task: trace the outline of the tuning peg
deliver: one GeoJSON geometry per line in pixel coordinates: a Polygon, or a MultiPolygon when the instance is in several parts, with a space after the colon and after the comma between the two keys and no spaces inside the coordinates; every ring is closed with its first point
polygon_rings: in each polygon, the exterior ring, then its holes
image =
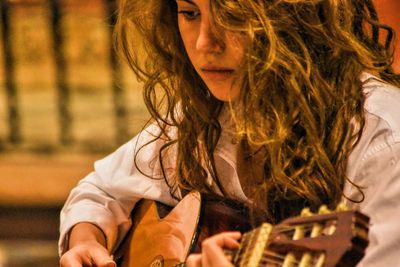
{"type": "Polygon", "coordinates": [[[310,208],[307,207],[303,209],[302,210],[300,215],[303,217],[312,216],[313,214],[310,209],[310,208]]]}
{"type": "Polygon", "coordinates": [[[320,206],[318,213],[321,214],[327,214],[331,213],[331,210],[329,209],[328,208],[326,205],[321,205],[323,206],[320,206]]]}
{"type": "Polygon", "coordinates": [[[341,202],[341,204],[340,202],[336,208],[336,211],[340,212],[341,211],[348,211],[349,209],[349,208],[345,203],[341,202]]]}

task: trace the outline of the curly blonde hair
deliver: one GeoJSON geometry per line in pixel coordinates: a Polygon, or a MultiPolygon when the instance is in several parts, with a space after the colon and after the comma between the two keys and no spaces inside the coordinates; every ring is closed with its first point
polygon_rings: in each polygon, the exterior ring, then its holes
{"type": "MultiPolygon", "coordinates": [[[[323,204],[333,207],[340,201],[346,177],[346,163],[350,153],[361,136],[364,123],[364,97],[360,75],[365,71],[379,74],[386,81],[399,84],[399,76],[393,73],[391,66],[393,58],[393,31],[389,26],[379,24],[372,0],[209,0],[214,24],[221,28],[249,36],[252,42],[246,51],[240,97],[231,111],[237,123],[238,135],[247,152],[248,160],[258,153],[263,155],[263,181],[251,198],[254,205],[254,218],[276,222],[296,213],[306,205],[314,209],[323,204]],[[378,36],[386,33],[386,43],[380,43],[378,36]]],[[[222,192],[226,193],[218,177],[213,154],[221,133],[221,126],[217,119],[224,103],[208,95],[208,89],[191,64],[180,36],[177,21],[177,9],[175,0],[157,0],[135,1],[123,0],[116,29],[117,48],[126,59],[137,76],[144,81],[144,99],[150,113],[163,131],[170,126],[178,128],[178,135],[167,143],[160,151],[160,158],[162,162],[163,149],[172,144],[177,144],[176,181],[180,189],[212,193],[210,186],[206,181],[209,173],[222,192]]],[[[171,185],[171,194],[175,195],[174,189],[171,185]]]]}

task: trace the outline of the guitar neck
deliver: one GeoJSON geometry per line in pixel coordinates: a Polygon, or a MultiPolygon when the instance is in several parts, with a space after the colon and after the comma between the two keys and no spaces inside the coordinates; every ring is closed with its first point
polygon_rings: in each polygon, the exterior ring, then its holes
{"type": "Polygon", "coordinates": [[[326,208],[322,208],[319,215],[314,215],[307,211],[303,212],[303,217],[290,218],[275,226],[265,223],[253,230],[242,235],[239,250],[231,252],[233,265],[243,267],[266,266],[275,266],[292,267],[296,266],[313,267],[355,266],[364,255],[364,251],[368,244],[368,227],[369,219],[364,214],[354,211],[329,212],[326,208]]]}

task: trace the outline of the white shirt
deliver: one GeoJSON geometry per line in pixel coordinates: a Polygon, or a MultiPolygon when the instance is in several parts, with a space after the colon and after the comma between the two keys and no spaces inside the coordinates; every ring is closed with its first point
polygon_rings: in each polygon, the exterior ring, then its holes
{"type": "MultiPolygon", "coordinates": [[[[347,204],[370,216],[369,244],[366,255],[358,266],[367,267],[400,266],[398,255],[400,250],[400,161],[400,90],[377,79],[370,79],[363,89],[367,96],[365,106],[366,125],[360,141],[350,155],[347,166],[347,175],[355,183],[363,187],[365,200],[359,204],[348,202],[347,204]]],[[[169,189],[161,174],[158,159],[159,148],[164,144],[165,140],[158,140],[143,147],[159,131],[155,125],[151,125],[133,139],[105,158],[94,163],[94,171],[84,178],[71,192],[61,212],[61,218],[59,248],[61,255],[64,251],[68,232],[76,223],[84,221],[94,223],[106,234],[108,251],[112,251],[122,239],[130,227],[130,213],[136,202],[142,198],[157,200],[166,204],[175,205],[176,201],[170,196],[169,189]],[[134,155],[140,147],[138,154],[135,162],[134,155]]],[[[222,182],[236,199],[245,199],[236,171],[236,147],[230,139],[230,134],[223,130],[215,152],[215,158],[218,172],[222,182]]],[[[344,195],[352,199],[360,199],[360,193],[347,182],[344,189],[344,195]]],[[[173,148],[169,153],[166,164],[169,172],[174,170],[174,153],[173,148]]],[[[373,77],[365,74],[362,80],[373,77]]]]}

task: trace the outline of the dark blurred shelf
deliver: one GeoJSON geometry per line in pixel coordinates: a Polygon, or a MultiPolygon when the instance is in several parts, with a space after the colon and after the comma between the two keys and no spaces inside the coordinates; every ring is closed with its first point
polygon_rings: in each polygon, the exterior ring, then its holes
{"type": "Polygon", "coordinates": [[[58,229],[59,225],[59,218],[60,206],[23,206],[25,205],[12,206],[0,205],[0,267],[54,267],[59,265],[59,261],[57,249],[57,241],[59,233],[58,229]]]}
{"type": "Polygon", "coordinates": [[[59,225],[59,214],[61,207],[57,206],[52,207],[34,206],[0,206],[0,239],[3,240],[7,239],[14,240],[28,239],[49,240],[57,240],[59,233],[58,229],[59,225]]]}
{"type": "Polygon", "coordinates": [[[0,267],[54,267],[59,266],[59,259],[57,249],[57,241],[35,240],[20,240],[16,241],[6,240],[0,240],[0,267]]]}

